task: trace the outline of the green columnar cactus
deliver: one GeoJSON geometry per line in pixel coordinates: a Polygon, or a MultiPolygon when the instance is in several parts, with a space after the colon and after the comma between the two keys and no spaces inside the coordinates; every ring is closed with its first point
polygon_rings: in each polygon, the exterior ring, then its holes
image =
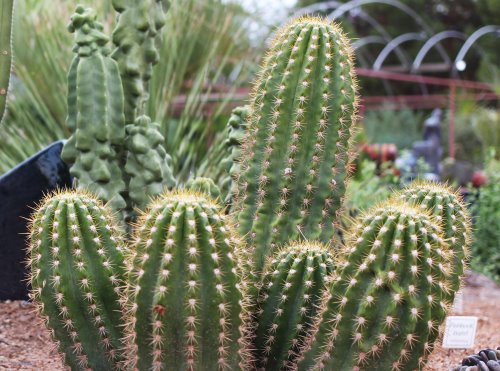
{"type": "Polygon", "coordinates": [[[12,66],[12,30],[13,22],[14,0],[2,0],[0,7],[0,123],[2,122],[6,110],[7,98],[7,94],[9,89],[9,85],[12,66]]]}
{"type": "Polygon", "coordinates": [[[455,292],[459,290],[461,282],[460,278],[463,274],[469,254],[469,250],[472,234],[472,230],[469,213],[459,195],[449,187],[433,182],[421,182],[419,181],[412,184],[401,192],[394,195],[392,199],[399,199],[416,204],[432,213],[441,224],[444,232],[444,236],[447,240],[454,255],[452,263],[452,268],[455,274],[449,277],[453,280],[449,282],[450,290],[447,300],[453,301],[455,292]]]}
{"type": "Polygon", "coordinates": [[[123,261],[123,246],[121,238],[110,211],[98,200],[90,195],[81,191],[62,191],[45,198],[32,217],[29,251],[30,282],[32,287],[32,297],[36,303],[40,314],[51,331],[54,339],[58,342],[59,351],[65,355],[65,362],[73,370],[113,370],[123,357],[120,351],[123,325],[119,300],[119,288],[123,283],[125,268],[123,261]]]}
{"type": "Polygon", "coordinates": [[[340,211],[350,159],[349,144],[354,125],[356,106],[356,81],[353,63],[353,54],[348,41],[338,26],[321,19],[311,18],[301,18],[290,23],[279,32],[264,63],[254,90],[248,129],[249,133],[245,140],[242,152],[242,173],[239,181],[240,187],[236,210],[239,214],[239,229],[242,235],[248,236],[248,243],[253,247],[257,272],[262,270],[265,258],[275,246],[299,237],[328,242],[335,236],[335,222],[340,211]]]}
{"type": "Polygon", "coordinates": [[[403,202],[392,201],[381,204],[358,218],[348,235],[345,249],[341,252],[338,275],[326,298],[313,335],[299,364],[299,369],[356,370],[414,370],[422,367],[433,345],[432,341],[446,315],[450,304],[448,298],[450,275],[456,275],[451,269],[452,254],[443,237],[439,223],[427,212],[403,202]]]}
{"type": "Polygon", "coordinates": [[[113,32],[113,42],[117,48],[113,51],[112,57],[119,63],[125,98],[125,116],[127,124],[132,124],[135,120],[138,110],[148,97],[148,84],[152,74],[152,69],[159,59],[158,49],[155,44],[160,36],[160,32],[165,23],[165,13],[168,8],[168,2],[164,0],[113,0],[112,3],[115,10],[120,13],[117,26],[113,32]]]}
{"type": "Polygon", "coordinates": [[[250,106],[244,106],[233,109],[232,113],[227,125],[227,139],[224,143],[225,150],[229,155],[221,162],[221,166],[225,171],[220,182],[222,192],[226,195],[225,200],[226,204],[231,204],[232,198],[237,192],[238,187],[235,179],[237,179],[241,173],[241,168],[239,160],[241,155],[241,146],[245,136],[248,117],[250,116],[250,106]]]}
{"type": "Polygon", "coordinates": [[[240,279],[237,274],[238,254],[236,250],[237,241],[232,226],[226,223],[226,217],[220,208],[207,196],[187,191],[179,191],[174,193],[167,192],[155,200],[139,220],[132,254],[128,259],[129,275],[127,287],[127,343],[130,367],[142,370],[194,370],[237,369],[244,358],[240,355],[243,343],[240,339],[243,324],[241,315],[243,299],[240,279]]]}
{"type": "Polygon", "coordinates": [[[326,287],[334,270],[334,262],[328,247],[317,243],[306,242],[292,244],[277,253],[273,259],[269,261],[264,271],[258,301],[258,307],[255,318],[257,324],[253,347],[256,351],[257,370],[275,370],[292,368],[301,347],[313,323],[326,287]]]}
{"type": "Polygon", "coordinates": [[[127,206],[122,194],[126,190],[120,167],[120,155],[125,135],[124,117],[123,113],[124,101],[118,66],[108,55],[109,51],[105,48],[108,38],[102,31],[102,25],[97,22],[95,13],[92,9],[78,6],[69,26],[69,31],[75,33],[76,42],[75,51],[76,55],[71,65],[68,77],[68,126],[74,129],[74,133],[67,142],[62,153],[63,160],[71,165],[70,172],[77,179],[79,187],[92,191],[110,204],[114,210],[121,210],[127,206]]]}
{"type": "Polygon", "coordinates": [[[153,196],[160,195],[165,188],[171,189],[176,185],[176,181],[173,175],[170,167],[171,161],[171,157],[165,150],[163,146],[164,138],[160,131],[160,125],[151,121],[148,116],[141,116],[136,119],[134,123],[126,126],[126,138],[125,145],[127,152],[127,158],[125,167],[125,171],[128,176],[128,195],[133,206],[144,209],[153,196]]]}

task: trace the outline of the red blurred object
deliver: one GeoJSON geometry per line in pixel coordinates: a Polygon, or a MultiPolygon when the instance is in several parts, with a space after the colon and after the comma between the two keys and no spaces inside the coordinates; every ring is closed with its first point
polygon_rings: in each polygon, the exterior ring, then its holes
{"type": "Polygon", "coordinates": [[[361,148],[363,152],[367,154],[371,159],[379,164],[390,161],[395,161],[397,154],[397,148],[395,144],[389,143],[385,143],[383,144],[363,144],[361,148]]]}
{"type": "Polygon", "coordinates": [[[478,170],[474,172],[472,178],[472,185],[477,188],[483,186],[485,183],[486,185],[487,179],[486,174],[482,170],[478,170]]]}

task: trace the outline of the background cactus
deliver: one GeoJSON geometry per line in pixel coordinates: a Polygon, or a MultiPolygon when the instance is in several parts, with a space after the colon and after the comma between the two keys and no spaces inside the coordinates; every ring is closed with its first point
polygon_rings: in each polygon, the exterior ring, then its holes
{"type": "Polygon", "coordinates": [[[0,7],[0,124],[3,120],[6,108],[12,64],[12,30],[14,6],[14,0],[2,0],[0,7]]]}
{"type": "Polygon", "coordinates": [[[275,370],[292,368],[301,347],[314,321],[324,292],[334,270],[334,261],[328,247],[314,242],[306,242],[297,244],[292,244],[278,252],[273,259],[269,261],[264,271],[255,319],[257,323],[253,349],[256,349],[256,367],[260,370],[275,370]]]}
{"type": "Polygon", "coordinates": [[[138,113],[138,108],[142,108],[149,95],[149,88],[148,84],[152,74],[152,69],[159,59],[158,49],[156,45],[157,40],[160,36],[160,31],[165,23],[165,13],[170,3],[165,0],[112,0],[113,7],[119,14],[118,23],[113,33],[113,42],[117,48],[113,51],[112,57],[118,62],[125,94],[125,117],[127,124],[133,123],[138,113]]]}
{"type": "Polygon", "coordinates": [[[412,370],[421,368],[432,349],[434,336],[445,317],[449,306],[448,297],[450,275],[458,275],[449,268],[452,257],[451,249],[445,243],[439,223],[428,213],[406,203],[393,201],[380,204],[357,219],[353,228],[348,234],[346,246],[340,257],[342,267],[338,272],[338,277],[326,297],[322,314],[318,319],[316,330],[299,365],[299,369],[315,368],[333,370],[412,370]]]}
{"type": "Polygon", "coordinates": [[[114,210],[123,210],[126,206],[126,202],[122,195],[126,186],[122,176],[121,165],[125,130],[123,110],[124,106],[123,92],[118,67],[115,61],[108,56],[109,51],[105,46],[109,38],[101,32],[103,26],[96,21],[96,14],[92,9],[78,6],[69,26],[70,33],[74,31],[76,43],[75,50],[76,55],[72,63],[68,76],[68,126],[74,129],[74,133],[65,145],[62,154],[63,160],[71,165],[70,172],[77,180],[78,186],[93,192],[109,203],[114,210]]]}
{"type": "Polygon", "coordinates": [[[240,356],[240,338],[242,331],[242,302],[243,298],[240,279],[237,274],[238,254],[236,250],[237,239],[234,234],[233,227],[225,221],[226,217],[220,208],[206,196],[188,191],[181,191],[173,193],[165,193],[150,205],[139,221],[132,254],[128,259],[129,273],[127,288],[127,352],[130,356],[130,366],[143,370],[174,370],[189,369],[193,370],[236,369],[243,360],[240,356]]]}
{"type": "Polygon", "coordinates": [[[171,157],[165,150],[163,146],[164,138],[160,131],[160,125],[151,121],[149,117],[145,116],[141,116],[136,119],[134,123],[126,126],[126,139],[125,144],[127,152],[125,171],[128,177],[127,182],[128,196],[130,199],[132,207],[145,208],[153,196],[161,194],[165,188],[170,189],[176,185],[176,181],[174,177],[170,166],[171,162],[171,157]]]}
{"type": "Polygon", "coordinates": [[[468,259],[472,233],[472,228],[469,215],[465,205],[461,200],[461,196],[449,187],[433,182],[415,182],[406,188],[401,192],[394,195],[394,199],[398,198],[407,202],[415,204],[431,212],[441,224],[443,229],[444,235],[453,253],[452,267],[454,274],[450,275],[449,290],[447,300],[452,302],[455,294],[460,288],[460,277],[462,277],[468,259]]]}
{"type": "Polygon", "coordinates": [[[121,345],[123,323],[119,301],[119,288],[123,283],[125,268],[123,261],[123,243],[110,211],[98,200],[89,194],[78,191],[63,191],[47,197],[36,210],[31,221],[29,253],[29,263],[31,270],[32,297],[37,304],[39,313],[51,329],[52,335],[58,343],[59,351],[65,355],[65,362],[73,370],[114,370],[123,356],[118,351],[121,345]]]}
{"type": "Polygon", "coordinates": [[[302,18],[293,21],[279,31],[265,60],[254,90],[250,108],[251,114],[248,124],[249,133],[245,139],[242,152],[242,173],[239,181],[240,189],[235,210],[239,215],[239,229],[242,235],[248,236],[248,243],[255,248],[255,262],[257,272],[262,270],[265,257],[275,246],[302,236],[307,239],[316,239],[323,242],[330,242],[335,234],[334,224],[340,211],[350,159],[349,144],[353,129],[356,107],[356,81],[354,73],[352,51],[348,41],[338,26],[318,18],[302,18]]]}

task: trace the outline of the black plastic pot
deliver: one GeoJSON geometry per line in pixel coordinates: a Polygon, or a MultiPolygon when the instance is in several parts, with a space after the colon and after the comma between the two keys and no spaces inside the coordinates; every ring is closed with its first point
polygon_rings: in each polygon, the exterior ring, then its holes
{"type": "Polygon", "coordinates": [[[68,166],[61,160],[60,155],[64,142],[60,141],[49,146],[25,161],[7,173],[0,177],[0,300],[16,300],[28,298],[27,271],[24,263],[26,259],[27,226],[30,215],[34,206],[42,199],[44,195],[58,188],[67,188],[72,186],[68,166]]]}

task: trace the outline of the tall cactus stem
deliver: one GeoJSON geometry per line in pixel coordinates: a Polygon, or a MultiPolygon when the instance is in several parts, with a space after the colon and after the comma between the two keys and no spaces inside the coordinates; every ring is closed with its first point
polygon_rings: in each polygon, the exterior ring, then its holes
{"type": "Polygon", "coordinates": [[[335,224],[340,213],[351,156],[349,148],[355,121],[357,101],[356,94],[356,78],[353,63],[353,53],[348,41],[338,26],[323,19],[307,17],[294,20],[279,31],[265,60],[254,88],[247,136],[244,141],[242,152],[242,173],[239,180],[240,189],[235,210],[239,213],[239,229],[242,235],[248,236],[248,243],[255,248],[254,256],[257,272],[261,271],[266,257],[276,246],[301,237],[330,243],[336,236],[335,224]]]}

